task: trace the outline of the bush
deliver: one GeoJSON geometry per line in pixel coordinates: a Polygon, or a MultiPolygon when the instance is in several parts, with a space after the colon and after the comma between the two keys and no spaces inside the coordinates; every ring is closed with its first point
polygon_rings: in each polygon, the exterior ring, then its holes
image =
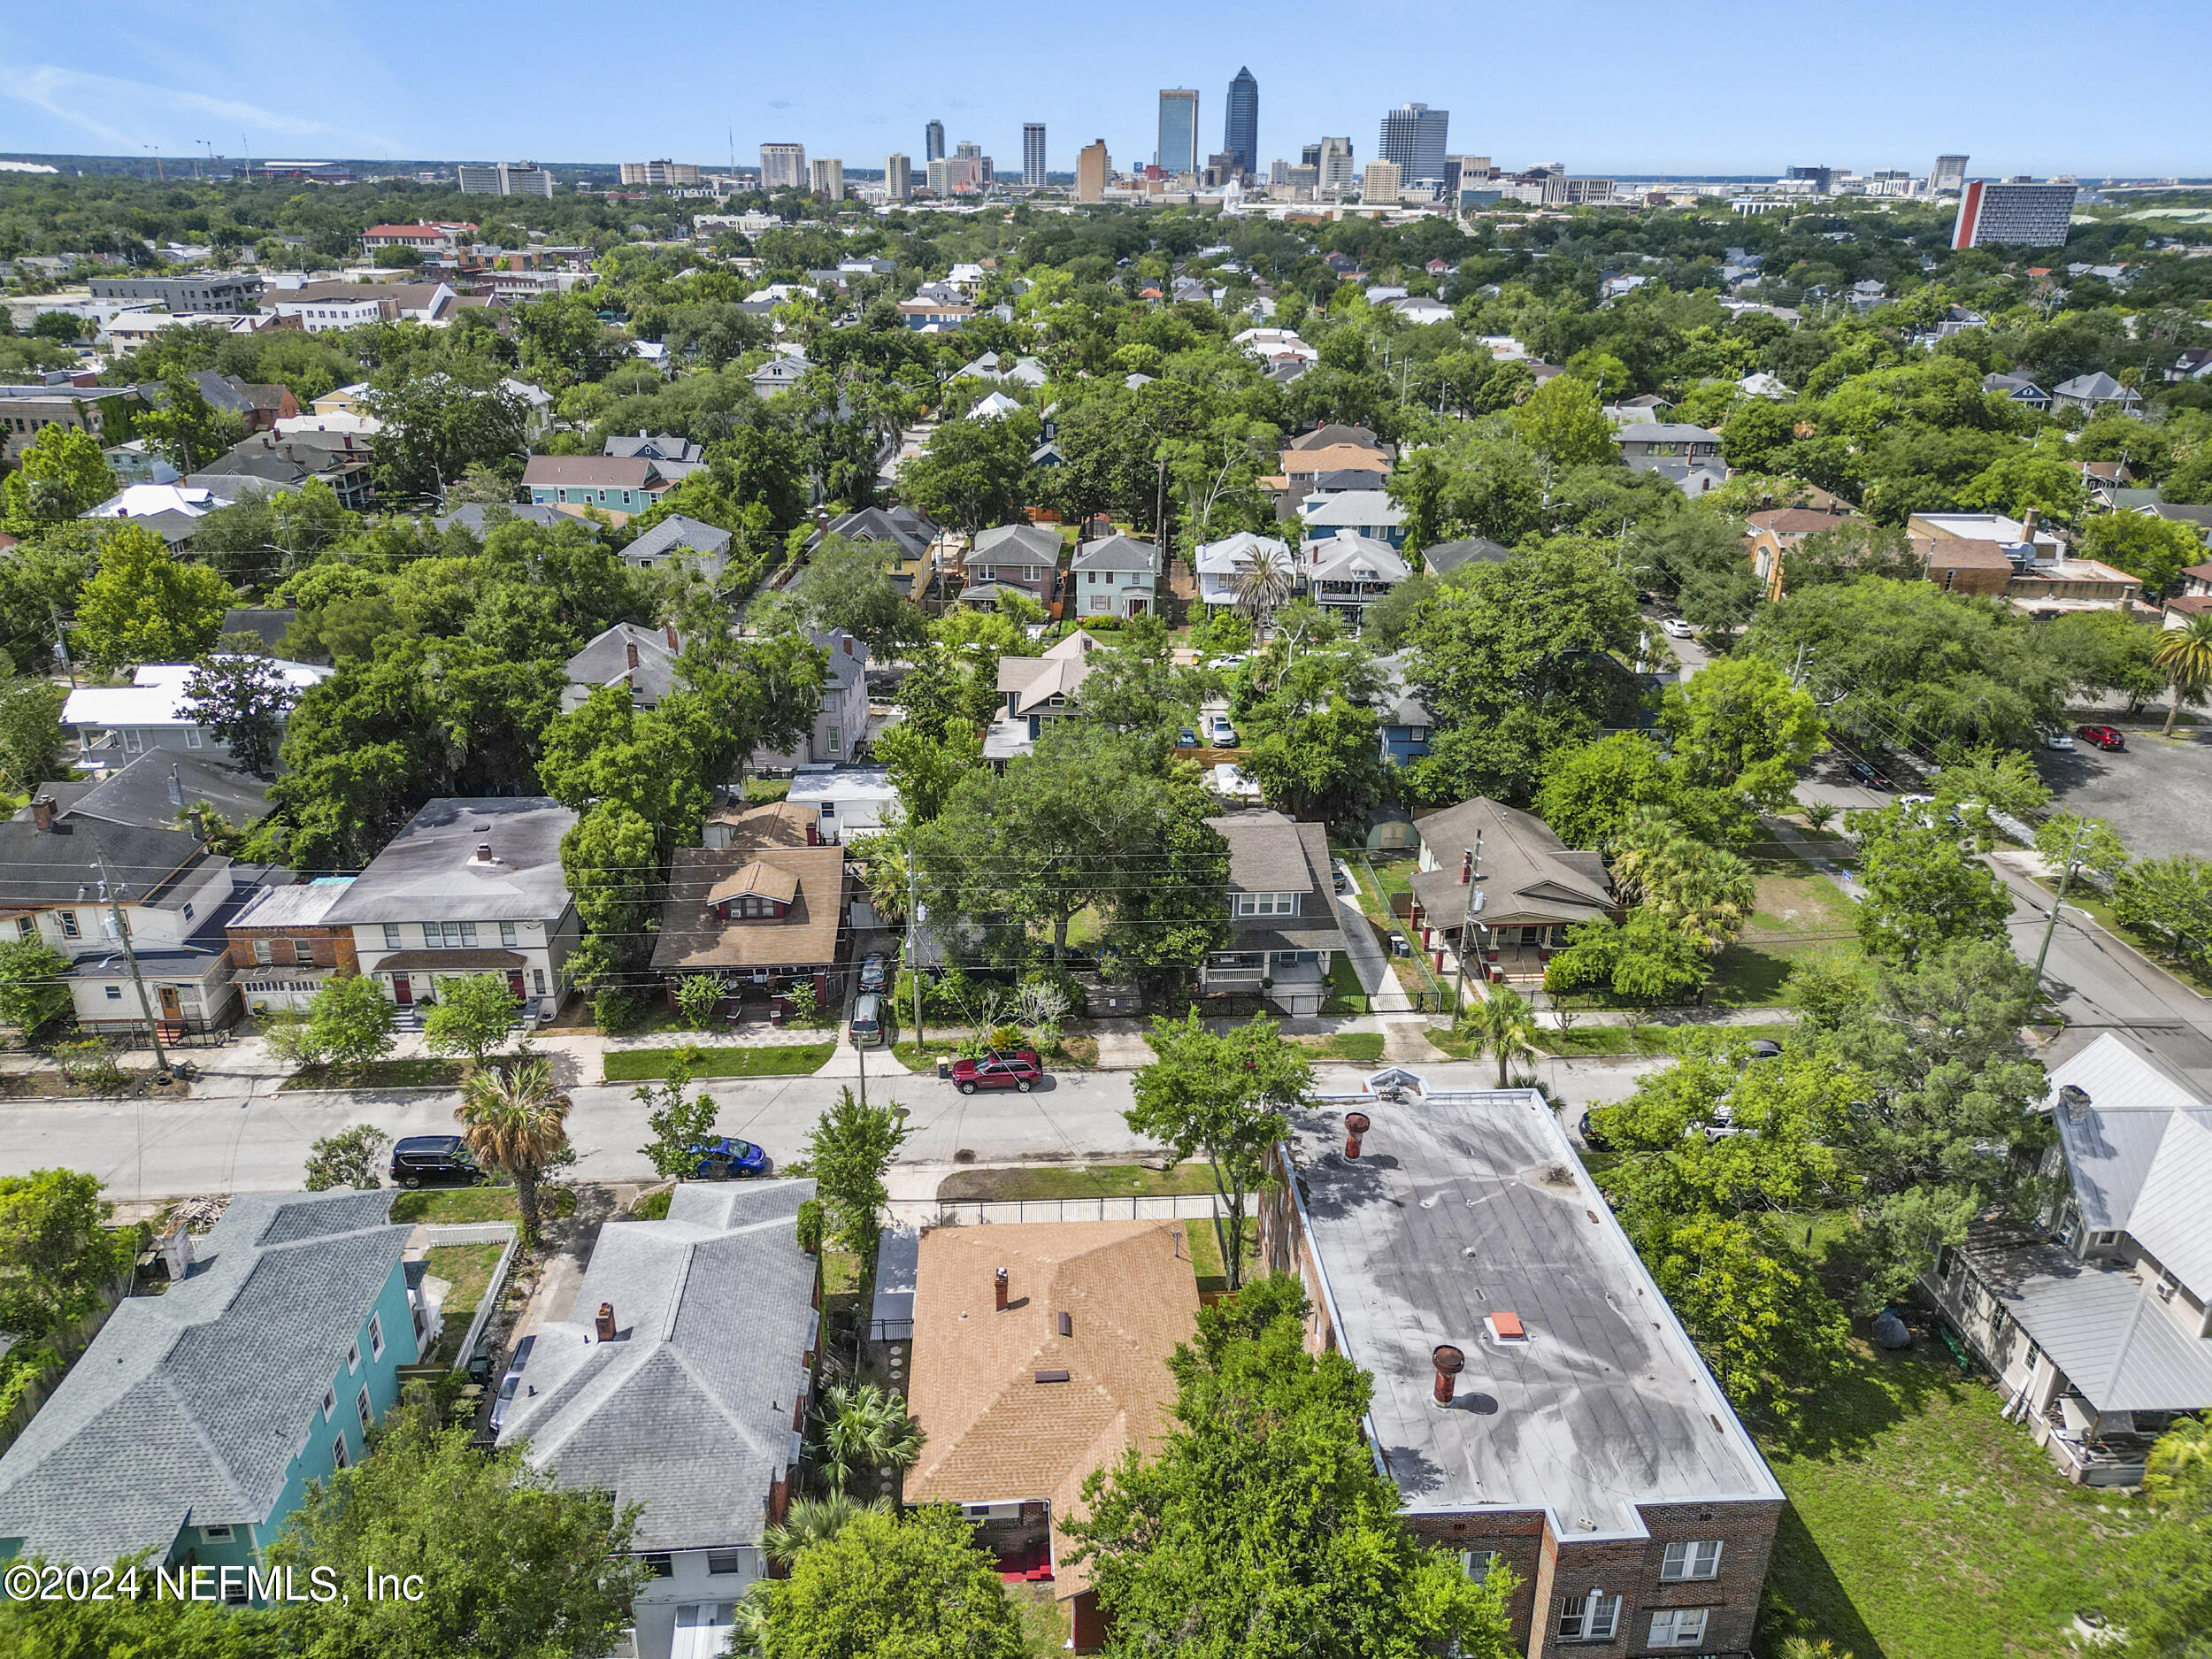
{"type": "Polygon", "coordinates": [[[91,1037],[54,1044],[53,1051],[65,1082],[99,1094],[119,1094],[127,1085],[128,1077],[117,1060],[112,1046],[104,1038],[91,1037]]]}
{"type": "Polygon", "coordinates": [[[825,1232],[825,1208],[820,1199],[813,1198],[803,1202],[796,1213],[796,1240],[802,1248],[809,1254],[818,1254],[825,1232]]]}
{"type": "Polygon", "coordinates": [[[391,1138],[373,1125],[360,1124],[314,1141],[307,1162],[303,1186],[310,1191],[326,1190],[343,1185],[360,1190],[373,1190],[381,1187],[381,1164],[391,1138]]]}
{"type": "Polygon", "coordinates": [[[703,973],[685,976],[678,983],[676,995],[678,1010],[687,1025],[695,1029],[707,1029],[726,991],[718,975],[703,973]]]}
{"type": "Polygon", "coordinates": [[[634,1035],[644,1028],[650,1003],[645,999],[629,991],[611,988],[599,991],[593,999],[594,1022],[603,1035],[616,1036],[634,1035]]]}
{"type": "Polygon", "coordinates": [[[641,1195],[631,1207],[631,1218],[641,1220],[659,1220],[667,1217],[672,1196],[672,1189],[664,1189],[641,1195]]]}

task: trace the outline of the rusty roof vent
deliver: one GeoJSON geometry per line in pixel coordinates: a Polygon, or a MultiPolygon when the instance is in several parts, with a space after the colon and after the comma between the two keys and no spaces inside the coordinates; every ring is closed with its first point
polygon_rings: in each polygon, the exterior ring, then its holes
{"type": "Polygon", "coordinates": [[[1356,1161],[1361,1156],[1363,1138],[1371,1126],[1370,1118],[1364,1113],[1355,1111],[1347,1114],[1344,1121],[1347,1133],[1342,1154],[1347,1161],[1356,1161]]]}
{"type": "Polygon", "coordinates": [[[1440,1345],[1432,1349],[1432,1362],[1435,1369],[1434,1398],[1438,1405],[1448,1406],[1452,1402],[1454,1391],[1454,1379],[1464,1370],[1465,1356],[1460,1348],[1450,1345],[1440,1345]]]}

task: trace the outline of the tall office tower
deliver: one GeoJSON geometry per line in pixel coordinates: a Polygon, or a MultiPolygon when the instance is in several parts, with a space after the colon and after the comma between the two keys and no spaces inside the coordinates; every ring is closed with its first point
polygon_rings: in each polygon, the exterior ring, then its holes
{"type": "Polygon", "coordinates": [[[806,157],[803,145],[795,143],[765,143],[760,146],[762,188],[766,192],[780,188],[806,189],[808,183],[806,157]]]}
{"type": "Polygon", "coordinates": [[[911,200],[912,174],[910,158],[902,153],[893,153],[887,157],[885,171],[887,202],[905,203],[911,200]]]}
{"type": "Polygon", "coordinates": [[[1963,183],[1951,245],[1956,250],[1993,244],[2054,248],[2066,243],[2078,188],[2075,184],[1974,180],[1963,183]]]}
{"type": "Polygon", "coordinates": [[[482,194],[500,196],[534,196],[550,199],[554,193],[553,176],[531,162],[516,164],[501,163],[486,165],[462,165],[458,169],[458,189],[465,194],[482,194]]]}
{"type": "Polygon", "coordinates": [[[1041,188],[1046,182],[1046,128],[1043,123],[1025,123],[1023,129],[1023,182],[1025,187],[1041,188]]]}
{"type": "Polygon", "coordinates": [[[1361,180],[1361,199],[1369,203],[1394,203],[1402,199],[1402,171],[1398,164],[1386,159],[1379,159],[1368,163],[1361,180]]]}
{"type": "Polygon", "coordinates": [[[1932,193],[1958,192],[1963,189],[1969,157],[1962,155],[1946,155],[1938,157],[1929,177],[1929,188],[1932,193]]]}
{"type": "Polygon", "coordinates": [[[1162,89],[1158,96],[1158,119],[1156,163],[1170,176],[1198,171],[1200,162],[1198,139],[1199,94],[1192,89],[1162,89]]]}
{"type": "Polygon", "coordinates": [[[1227,95],[1223,150],[1234,158],[1235,164],[1247,175],[1257,173],[1256,132],[1258,108],[1258,85],[1248,67],[1242,67],[1230,84],[1227,95]]]}
{"type": "Polygon", "coordinates": [[[1304,145],[1302,150],[1300,165],[1304,166],[1319,167],[1321,154],[1321,145],[1317,143],[1304,145]]]}
{"type": "Polygon", "coordinates": [[[1290,164],[1285,159],[1279,157],[1271,162],[1267,180],[1271,186],[1288,184],[1290,176],[1290,164]]]}
{"type": "Polygon", "coordinates": [[[1320,188],[1348,188],[1358,180],[1354,160],[1354,147],[1348,137],[1325,137],[1314,150],[1317,160],[1312,165],[1318,166],[1320,188]]]}
{"type": "Polygon", "coordinates": [[[700,170],[695,164],[678,164],[667,159],[619,164],[620,182],[624,187],[671,188],[695,187],[700,182],[700,170]]]}
{"type": "Polygon", "coordinates": [[[1102,202],[1110,171],[1110,164],[1105,142],[1101,137],[1079,151],[1076,178],[1076,199],[1079,202],[1102,202]]]}
{"type": "Polygon", "coordinates": [[[817,158],[810,163],[809,186],[810,193],[833,203],[844,200],[844,177],[841,159],[817,158]]]}
{"type": "Polygon", "coordinates": [[[1402,180],[1442,180],[1449,112],[1411,102],[1388,112],[1382,119],[1379,144],[1379,157],[1398,164],[1402,180]]]}
{"type": "Polygon", "coordinates": [[[926,126],[925,162],[941,159],[945,157],[945,129],[941,120],[932,119],[926,126]]]}

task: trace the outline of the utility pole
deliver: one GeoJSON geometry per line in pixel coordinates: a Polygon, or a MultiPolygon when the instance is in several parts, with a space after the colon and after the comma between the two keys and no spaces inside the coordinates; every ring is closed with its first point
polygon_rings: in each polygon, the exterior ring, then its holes
{"type": "Polygon", "coordinates": [[[923,1020],[923,998],[921,968],[917,954],[918,914],[917,900],[917,877],[915,852],[910,837],[909,856],[909,924],[906,956],[908,972],[912,979],[915,1028],[915,1041],[918,1044],[925,1041],[923,1020]]]}
{"type": "Polygon", "coordinates": [[[101,874],[103,895],[123,949],[157,1061],[157,1076],[165,1084],[172,1080],[170,1064],[159,1034],[158,1025],[135,953],[127,923],[118,901],[116,885],[110,877],[97,833],[91,836],[96,864],[101,874]]]}
{"type": "Polygon", "coordinates": [[[1463,1012],[1468,957],[1471,948],[1474,918],[1480,910],[1484,899],[1480,886],[1483,879],[1480,865],[1483,849],[1483,831],[1478,830],[1474,848],[1466,850],[1468,895],[1458,939],[1457,971],[1452,1014],[1455,1025],[1463,1012]]]}
{"type": "Polygon", "coordinates": [[[49,609],[54,629],[58,653],[68,674],[73,691],[79,687],[58,604],[50,600],[49,609]]]}
{"type": "Polygon", "coordinates": [[[2060,886],[2048,914],[2046,931],[2035,967],[2035,982],[2039,990],[2042,984],[2045,966],[2074,871],[2078,867],[2078,854],[2090,826],[2084,821],[2077,826],[2074,835],[2065,853],[2060,886]]]}

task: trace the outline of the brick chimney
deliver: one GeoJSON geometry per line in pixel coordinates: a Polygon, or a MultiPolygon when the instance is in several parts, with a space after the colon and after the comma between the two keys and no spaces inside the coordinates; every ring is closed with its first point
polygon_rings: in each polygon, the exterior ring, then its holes
{"type": "Polygon", "coordinates": [[[52,832],[57,803],[50,795],[41,795],[35,797],[30,803],[33,822],[39,832],[52,832]]]}
{"type": "Polygon", "coordinates": [[[1010,1281],[1008,1269],[1002,1267],[995,1270],[994,1277],[995,1300],[995,1310],[1002,1312],[1007,1310],[1009,1302],[1010,1281]]]}
{"type": "Polygon", "coordinates": [[[2039,509],[2032,505],[2025,510],[2022,518],[2023,541],[2033,543],[2039,521],[2039,509]]]}
{"type": "Polygon", "coordinates": [[[672,623],[665,626],[665,640],[668,649],[672,653],[680,652],[681,648],[677,629],[672,623]]]}
{"type": "Polygon", "coordinates": [[[1465,1356],[1460,1348],[1448,1345],[1440,1345],[1432,1350],[1432,1361],[1435,1370],[1433,1394],[1435,1402],[1440,1406],[1450,1406],[1454,1394],[1454,1379],[1464,1369],[1465,1356]]]}
{"type": "Polygon", "coordinates": [[[1347,1114],[1344,1121],[1346,1132],[1343,1156],[1348,1161],[1356,1161],[1360,1157],[1362,1150],[1362,1138],[1371,1126],[1371,1121],[1365,1114],[1356,1111],[1347,1114]]]}
{"type": "Polygon", "coordinates": [[[616,1340],[617,1329],[614,1309],[611,1302],[603,1302],[598,1310],[595,1324],[596,1340],[603,1342],[611,1342],[616,1340]]]}
{"type": "Polygon", "coordinates": [[[626,666],[634,671],[641,665],[641,657],[638,645],[634,639],[626,642],[626,666]]]}

